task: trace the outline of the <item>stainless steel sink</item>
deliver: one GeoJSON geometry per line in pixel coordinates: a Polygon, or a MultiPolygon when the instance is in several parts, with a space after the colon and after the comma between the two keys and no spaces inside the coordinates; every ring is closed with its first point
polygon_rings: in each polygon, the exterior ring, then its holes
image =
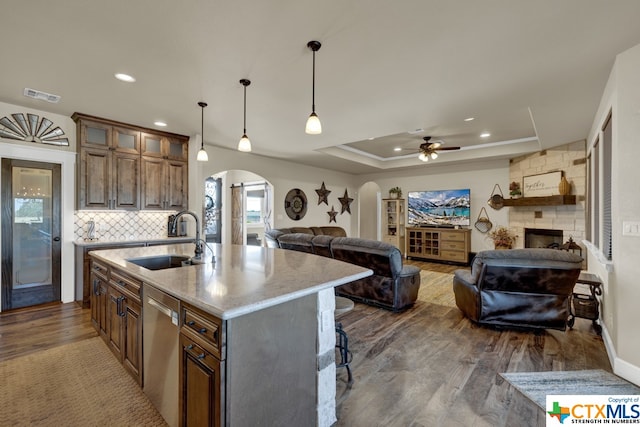
{"type": "Polygon", "coordinates": [[[130,262],[150,270],[157,270],[181,267],[185,265],[190,265],[190,256],[180,255],[159,255],[161,256],[156,256],[126,259],[130,262]]]}

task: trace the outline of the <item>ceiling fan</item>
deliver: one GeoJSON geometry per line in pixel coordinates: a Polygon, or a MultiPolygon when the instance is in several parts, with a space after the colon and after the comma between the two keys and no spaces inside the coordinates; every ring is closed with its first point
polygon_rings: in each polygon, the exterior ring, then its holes
{"type": "Polygon", "coordinates": [[[461,147],[442,147],[442,142],[430,142],[432,136],[426,136],[422,138],[425,142],[420,145],[419,150],[419,154],[418,158],[424,162],[427,162],[430,158],[435,160],[438,156],[437,152],[447,150],[459,150],[461,147]]]}

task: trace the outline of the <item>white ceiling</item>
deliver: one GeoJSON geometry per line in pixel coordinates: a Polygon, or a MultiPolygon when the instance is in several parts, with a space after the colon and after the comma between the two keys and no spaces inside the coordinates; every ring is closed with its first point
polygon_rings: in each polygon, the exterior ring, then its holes
{"type": "Polygon", "coordinates": [[[247,89],[247,132],[253,144],[253,155],[269,156],[359,174],[405,167],[429,167],[412,154],[426,134],[464,150],[445,152],[434,162],[444,163],[513,156],[579,140],[587,135],[616,54],[640,43],[640,0],[383,0],[235,0],[231,1],[193,0],[64,0],[2,0],[0,101],[65,115],[79,112],[152,128],[154,120],[166,120],[170,132],[192,135],[200,133],[201,114],[197,101],[209,103],[204,112],[204,139],[212,156],[216,146],[235,148],[243,130],[243,89],[238,80],[246,77],[253,82],[247,89]],[[309,40],[320,40],[323,46],[316,54],[316,110],[324,126],[322,135],[305,135],[303,126],[311,110],[312,52],[305,46],[309,40]],[[62,96],[58,105],[26,98],[21,93],[27,87],[62,96]],[[134,84],[121,83],[112,76],[122,71],[138,78],[134,84]],[[493,135],[485,140],[478,135],[485,130],[493,135]],[[396,145],[406,149],[398,153],[391,152],[396,145]]]}

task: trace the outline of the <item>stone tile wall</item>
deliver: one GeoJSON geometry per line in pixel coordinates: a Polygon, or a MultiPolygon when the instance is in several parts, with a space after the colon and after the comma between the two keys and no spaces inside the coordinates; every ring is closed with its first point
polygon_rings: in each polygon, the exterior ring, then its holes
{"type": "MultiPolygon", "coordinates": [[[[547,206],[517,207],[502,208],[509,209],[509,228],[519,236],[516,243],[516,247],[524,248],[524,228],[537,228],[563,230],[563,242],[566,242],[571,235],[575,242],[582,245],[581,241],[585,238],[586,221],[585,210],[586,180],[586,141],[578,141],[536,153],[511,159],[510,164],[510,182],[515,181],[522,184],[523,177],[527,176],[556,171],[563,171],[564,175],[571,185],[570,195],[576,195],[577,205],[547,206]]],[[[582,255],[586,254],[584,246],[582,255]]]]}
{"type": "Polygon", "coordinates": [[[167,225],[169,215],[177,213],[173,211],[75,211],[74,216],[74,234],[76,240],[83,240],[87,237],[88,227],[87,223],[93,219],[96,224],[96,236],[99,241],[110,241],[131,240],[167,238],[167,225]]]}

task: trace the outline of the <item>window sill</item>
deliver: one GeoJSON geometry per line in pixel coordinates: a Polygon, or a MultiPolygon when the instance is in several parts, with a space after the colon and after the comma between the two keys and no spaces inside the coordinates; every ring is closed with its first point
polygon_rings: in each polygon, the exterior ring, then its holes
{"type": "Polygon", "coordinates": [[[612,273],[614,269],[613,261],[605,259],[606,258],[599,248],[594,245],[594,244],[587,240],[582,240],[582,242],[592,256],[596,258],[596,260],[608,271],[606,272],[612,273]]]}

